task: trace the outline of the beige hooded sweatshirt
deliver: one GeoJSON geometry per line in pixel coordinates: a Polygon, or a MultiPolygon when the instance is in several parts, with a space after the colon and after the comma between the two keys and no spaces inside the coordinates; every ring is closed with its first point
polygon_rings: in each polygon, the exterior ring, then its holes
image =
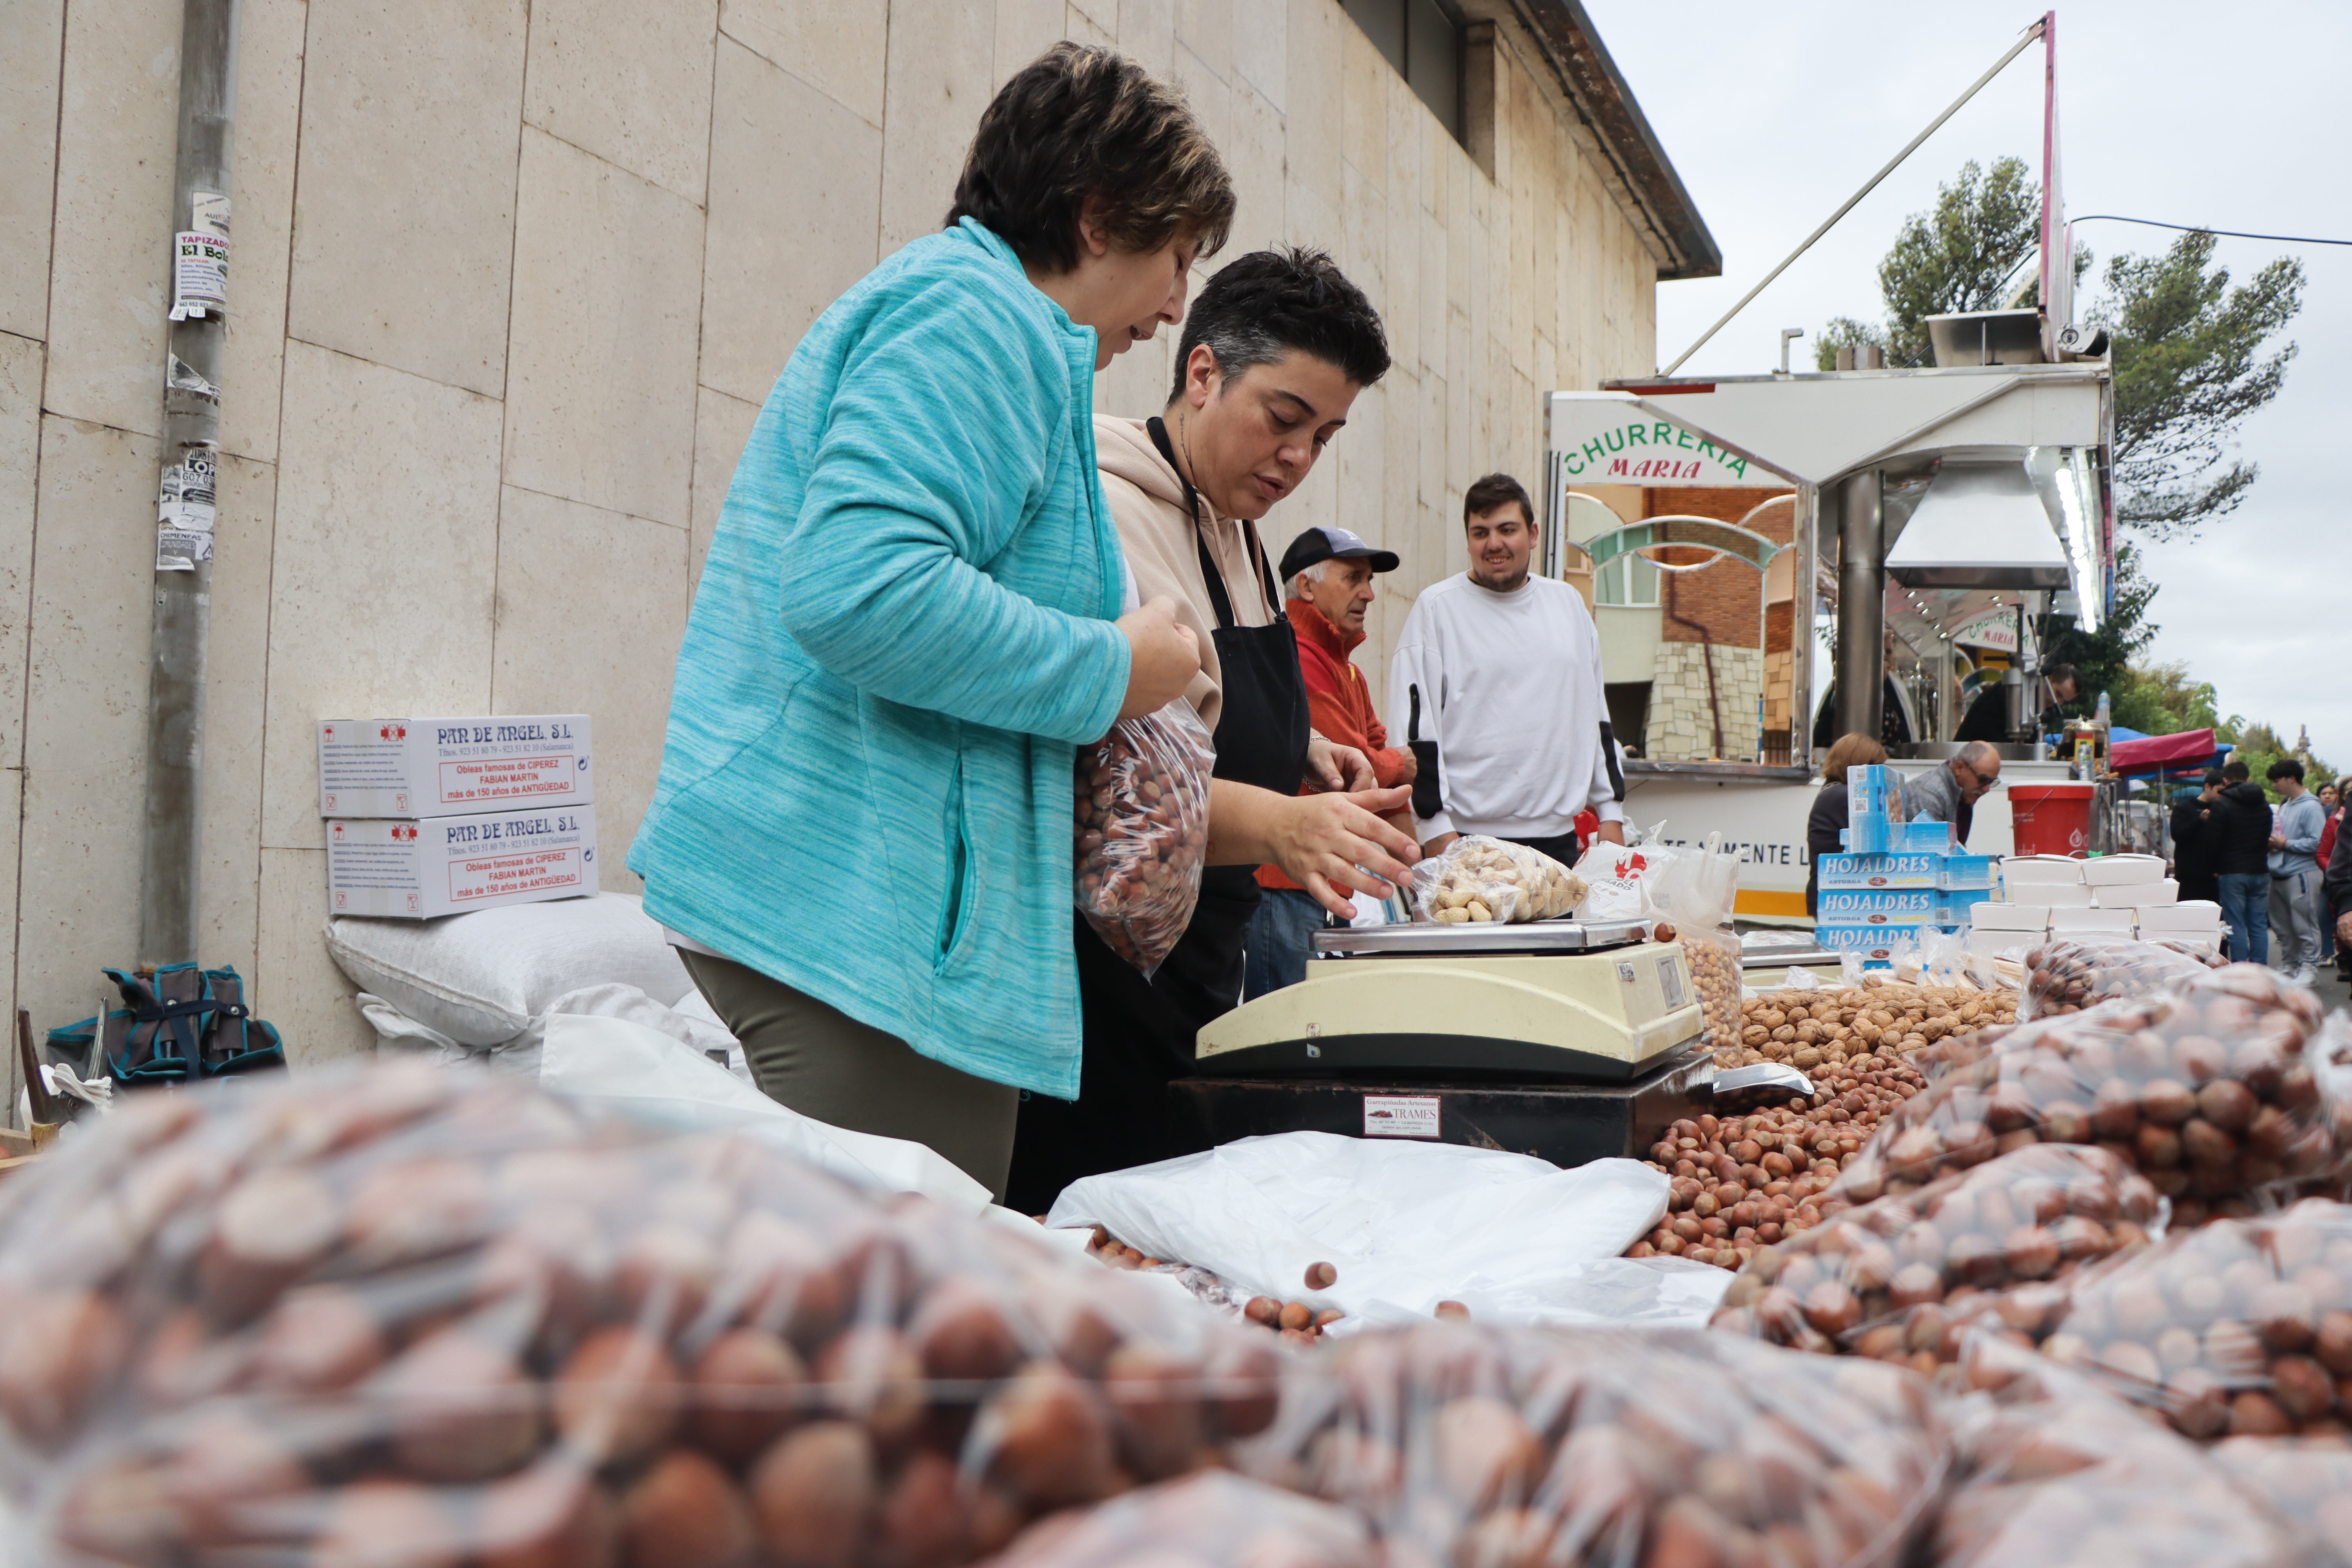
{"type": "MultiPolygon", "coordinates": [[[[1195,631],[1203,667],[1185,693],[1213,734],[1221,710],[1221,670],[1212,635],[1218,623],[1202,570],[1194,522],[1186,514],[1181,479],[1154,446],[1142,422],[1097,414],[1094,419],[1098,469],[1118,532],[1142,602],[1165,594],[1175,601],[1177,620],[1195,631]]],[[[1268,604],[1263,579],[1250,555],[1242,522],[1219,516],[1202,497],[1198,534],[1205,538],[1220,571],[1239,626],[1265,626],[1280,618],[1280,605],[1268,604]]]]}

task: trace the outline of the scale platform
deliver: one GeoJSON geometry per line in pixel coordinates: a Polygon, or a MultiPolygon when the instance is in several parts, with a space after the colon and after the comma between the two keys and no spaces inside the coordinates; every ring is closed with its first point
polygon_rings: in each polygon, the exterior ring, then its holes
{"type": "Polygon", "coordinates": [[[1440,925],[1413,923],[1318,931],[1305,981],[1245,1004],[1212,1022],[1197,1036],[1197,1072],[1203,1078],[1397,1076],[1516,1082],[1627,1080],[1648,1072],[1700,1036],[1704,1020],[1681,945],[1650,942],[1645,923],[1552,921],[1509,924],[1440,925]]]}

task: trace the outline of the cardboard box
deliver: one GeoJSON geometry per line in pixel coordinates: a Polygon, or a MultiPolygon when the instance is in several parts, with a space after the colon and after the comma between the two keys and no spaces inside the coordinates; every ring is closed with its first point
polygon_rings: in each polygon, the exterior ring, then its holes
{"type": "Polygon", "coordinates": [[[2038,886],[2027,886],[2012,897],[2029,898],[2054,908],[2095,908],[2094,890],[2083,884],[2048,884],[2038,886]]]}
{"type": "Polygon", "coordinates": [[[2095,858],[2083,862],[2083,879],[2087,885],[2098,887],[2156,882],[2164,879],[2165,863],[2160,857],[2129,854],[2120,854],[2095,858]]]}
{"type": "Polygon", "coordinates": [[[1973,928],[1965,942],[1968,951],[1988,956],[2021,958],[2023,954],[2047,939],[2045,932],[1973,928]]]}
{"type": "Polygon", "coordinates": [[[1820,890],[1935,889],[1940,858],[1927,853],[1908,853],[1875,855],[1840,853],[1820,857],[1817,878],[1820,890]]]}
{"type": "Polygon", "coordinates": [[[1937,867],[1937,888],[1943,890],[1991,890],[1995,880],[1995,858],[1989,855],[1982,856],[1954,853],[1942,857],[1937,867]]]}
{"type": "Polygon", "coordinates": [[[588,803],[593,799],[589,715],[566,714],[320,721],[317,727],[320,816],[331,818],[392,817],[417,818],[588,803]]]}
{"type": "Polygon", "coordinates": [[[2052,910],[2048,905],[2025,905],[1988,900],[1975,905],[1969,911],[1970,922],[1975,929],[2013,931],[2021,932],[2044,933],[2049,930],[2052,910]]]}
{"type": "Polygon", "coordinates": [[[2129,909],[2113,909],[2053,907],[2051,911],[2051,931],[2054,938],[2081,933],[2095,933],[2129,936],[2135,933],[2136,922],[2129,909]]]}
{"type": "Polygon", "coordinates": [[[2221,930],[2222,923],[2221,910],[2217,902],[2200,900],[2144,907],[2137,911],[2137,922],[2143,932],[2198,932],[2221,930]]]}
{"type": "Polygon", "coordinates": [[[1932,926],[1890,928],[1837,925],[1817,925],[1814,931],[1815,943],[1825,951],[1857,953],[1865,963],[1890,963],[1899,947],[1916,948],[1937,934],[1932,926]]]}
{"type": "Polygon", "coordinates": [[[2006,885],[2081,885],[2084,881],[2084,861],[2066,857],[2036,856],[2032,857],[2011,857],[2002,861],[2002,876],[2006,885]]]}
{"type": "Polygon", "coordinates": [[[1848,768],[1849,826],[1846,841],[1852,853],[1878,854],[1899,850],[1904,813],[1901,776],[1887,764],[1868,764],[1848,768]]]}
{"type": "Polygon", "coordinates": [[[2178,881],[2168,878],[2151,882],[2111,884],[2092,887],[2094,907],[2137,908],[2168,905],[2178,901],[2178,881]]]}
{"type": "Polygon", "coordinates": [[[1972,924],[1974,909],[1991,902],[1992,896],[1990,889],[1945,889],[1937,891],[1936,918],[1938,923],[1948,928],[1958,928],[1972,924]]]}
{"type": "Polygon", "coordinates": [[[1819,895],[1817,921],[1837,924],[1872,925],[1927,923],[1936,920],[1937,894],[1931,889],[1885,889],[1864,890],[1824,889],[1819,895]]]}
{"type": "Polygon", "coordinates": [[[330,908],[337,915],[429,918],[465,910],[587,895],[598,891],[595,821],[593,805],[414,820],[337,818],[327,823],[330,908]]]}
{"type": "Polygon", "coordinates": [[[1899,842],[1895,847],[1906,852],[1921,851],[1937,854],[1951,854],[1957,849],[1951,823],[1921,819],[1902,824],[1899,842]]]}

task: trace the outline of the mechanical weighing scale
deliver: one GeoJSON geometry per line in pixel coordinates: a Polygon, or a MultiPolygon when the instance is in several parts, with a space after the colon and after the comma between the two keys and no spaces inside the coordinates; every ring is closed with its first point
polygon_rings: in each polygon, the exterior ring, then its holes
{"type": "Polygon", "coordinates": [[[1229,1011],[1199,1032],[1196,1054],[1201,1071],[1223,1076],[1339,1076],[1367,1072],[1423,1074],[1477,1079],[1622,1081],[1641,1076],[1696,1038],[1704,1028],[1701,1010],[1682,946],[1649,941],[1650,927],[1642,921],[1583,922],[1561,920],[1509,924],[1398,924],[1316,931],[1307,979],[1229,1011]]]}

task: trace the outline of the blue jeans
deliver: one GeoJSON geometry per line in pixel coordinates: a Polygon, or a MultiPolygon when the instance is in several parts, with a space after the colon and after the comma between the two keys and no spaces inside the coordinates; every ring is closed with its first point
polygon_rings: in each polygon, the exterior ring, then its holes
{"type": "Polygon", "coordinates": [[[2266,871],[2248,874],[2224,874],[2219,877],[2219,900],[2230,931],[2231,961],[2267,963],[2268,952],[2270,879],[2266,871]]]}
{"type": "Polygon", "coordinates": [[[1328,916],[1322,906],[1305,891],[1283,889],[1261,889],[1261,898],[1245,932],[1244,1000],[1253,1000],[1272,991],[1304,981],[1312,933],[1327,925],[1328,916]]]}

